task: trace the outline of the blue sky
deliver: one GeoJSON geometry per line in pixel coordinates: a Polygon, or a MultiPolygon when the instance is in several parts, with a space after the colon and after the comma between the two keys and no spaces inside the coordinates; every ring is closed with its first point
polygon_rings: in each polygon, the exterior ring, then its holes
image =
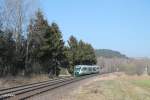
{"type": "Polygon", "coordinates": [[[150,1],[148,0],[41,0],[40,4],[45,15],[49,22],[50,23],[53,21],[59,24],[61,31],[62,31],[64,40],[67,41],[70,35],[74,35],[78,39],[82,39],[87,42],[91,43],[94,47],[94,48],[101,49],[105,48],[106,49],[110,49],[119,51],[131,57],[150,57],[150,1]]]}

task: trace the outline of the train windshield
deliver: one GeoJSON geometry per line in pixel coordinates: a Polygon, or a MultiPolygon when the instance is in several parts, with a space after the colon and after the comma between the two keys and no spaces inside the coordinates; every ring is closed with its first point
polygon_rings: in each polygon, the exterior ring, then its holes
{"type": "Polygon", "coordinates": [[[75,72],[79,72],[81,68],[82,67],[77,67],[76,69],[75,67],[75,72]]]}

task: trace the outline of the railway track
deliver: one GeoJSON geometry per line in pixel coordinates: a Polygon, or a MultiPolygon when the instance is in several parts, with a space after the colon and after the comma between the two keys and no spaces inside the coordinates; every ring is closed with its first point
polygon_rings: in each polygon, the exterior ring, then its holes
{"type": "Polygon", "coordinates": [[[36,95],[40,94],[44,92],[49,91],[62,86],[78,81],[91,77],[98,75],[96,74],[91,74],[93,75],[88,75],[80,77],[72,78],[74,77],[70,77],[64,78],[66,77],[62,78],[58,78],[53,80],[44,81],[42,82],[35,83],[24,85],[14,87],[5,89],[1,89],[0,92],[0,100],[24,100],[36,95]]]}

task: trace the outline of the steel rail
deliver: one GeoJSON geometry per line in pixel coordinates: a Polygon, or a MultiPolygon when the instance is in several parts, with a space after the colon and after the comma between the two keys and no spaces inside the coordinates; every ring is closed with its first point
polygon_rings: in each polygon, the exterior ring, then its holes
{"type": "Polygon", "coordinates": [[[62,78],[54,80],[45,81],[37,83],[27,84],[29,85],[18,86],[6,89],[0,90],[0,100],[8,99],[13,100],[23,100],[31,97],[42,93],[48,91],[52,90],[65,85],[75,82],[91,77],[98,75],[100,74],[91,74],[93,75],[88,75],[74,78],[72,77],[62,78]]]}
{"type": "Polygon", "coordinates": [[[16,95],[13,93],[23,90],[31,89],[31,88],[43,86],[49,84],[54,84],[58,82],[64,80],[69,79],[72,77],[68,77],[66,78],[59,78],[52,80],[51,80],[40,82],[33,83],[25,85],[16,86],[11,88],[1,89],[0,94],[0,100],[6,98],[10,97],[8,96],[11,95],[16,95]]]}

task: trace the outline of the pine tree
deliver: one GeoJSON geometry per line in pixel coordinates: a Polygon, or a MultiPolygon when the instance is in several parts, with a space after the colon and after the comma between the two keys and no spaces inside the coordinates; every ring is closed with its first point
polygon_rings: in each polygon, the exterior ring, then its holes
{"type": "Polygon", "coordinates": [[[45,20],[43,15],[41,11],[39,9],[37,13],[36,12],[36,17],[35,19],[31,19],[30,23],[28,27],[28,34],[27,41],[26,56],[26,62],[25,60],[26,66],[26,71],[27,73],[31,73],[32,70],[37,73],[42,73],[43,69],[44,70],[41,66],[42,66],[43,62],[41,60],[41,56],[43,52],[40,51],[42,50],[40,50],[42,46],[43,44],[44,46],[44,41],[45,41],[44,39],[45,33],[46,35],[49,27],[47,20],[45,20]],[[39,65],[40,63],[41,65],[39,65]],[[37,68],[34,68],[35,67],[37,68]]]}
{"type": "Polygon", "coordinates": [[[72,62],[73,67],[76,63],[77,57],[78,59],[78,53],[77,55],[78,51],[78,43],[77,39],[73,36],[70,36],[68,43],[69,45],[70,52],[70,56],[72,56],[72,58],[70,59],[72,62]]]}
{"type": "Polygon", "coordinates": [[[77,58],[78,54],[77,56],[78,44],[78,43],[77,39],[73,36],[70,36],[69,41],[68,39],[68,43],[69,47],[67,49],[68,53],[67,56],[69,60],[70,64],[70,67],[68,69],[70,73],[73,73],[74,67],[74,66],[78,64],[76,60],[77,60],[78,56],[77,58]]]}
{"type": "Polygon", "coordinates": [[[46,32],[45,36],[44,37],[44,43],[42,47],[41,48],[41,60],[46,62],[44,63],[47,64],[46,69],[45,67],[46,71],[52,71],[49,73],[51,73],[57,76],[59,74],[60,68],[61,67],[65,67],[64,64],[65,63],[67,62],[64,60],[65,54],[64,49],[65,51],[64,44],[64,43],[62,39],[61,33],[57,24],[56,23],[52,23],[51,25],[46,32]]]}
{"type": "Polygon", "coordinates": [[[0,33],[0,66],[1,64],[0,69],[1,74],[0,74],[1,76],[9,74],[14,75],[16,75],[17,74],[19,69],[17,65],[16,67],[15,64],[16,59],[14,58],[15,56],[15,42],[12,38],[12,32],[8,31],[3,32],[2,30],[0,33]]]}

